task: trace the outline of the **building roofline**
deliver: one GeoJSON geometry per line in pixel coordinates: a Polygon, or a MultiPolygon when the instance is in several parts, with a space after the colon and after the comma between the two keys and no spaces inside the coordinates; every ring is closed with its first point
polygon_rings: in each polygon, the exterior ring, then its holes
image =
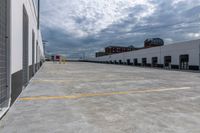
{"type": "Polygon", "coordinates": [[[126,46],[108,46],[104,48],[112,48],[110,47],[115,48],[136,48],[133,46],[134,47],[126,46]]]}

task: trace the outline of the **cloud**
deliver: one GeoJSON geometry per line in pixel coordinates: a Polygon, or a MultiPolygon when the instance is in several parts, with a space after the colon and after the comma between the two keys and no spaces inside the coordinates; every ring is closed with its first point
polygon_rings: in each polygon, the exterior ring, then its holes
{"type": "Polygon", "coordinates": [[[75,55],[80,56],[85,54],[88,56],[94,55],[94,52],[100,50],[104,47],[111,44],[122,45],[128,46],[129,45],[141,46],[146,38],[153,37],[159,37],[165,40],[166,44],[179,41],[195,39],[199,38],[200,30],[200,14],[199,16],[200,8],[200,0],[170,0],[166,1],[160,0],[92,0],[75,0],[71,1],[67,0],[42,0],[41,21],[41,25],[44,39],[50,41],[47,48],[50,53],[66,54],[68,56],[73,56],[75,55]]]}

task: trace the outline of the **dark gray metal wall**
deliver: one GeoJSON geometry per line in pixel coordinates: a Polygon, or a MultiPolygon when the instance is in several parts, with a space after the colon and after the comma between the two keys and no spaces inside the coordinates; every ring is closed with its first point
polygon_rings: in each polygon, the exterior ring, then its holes
{"type": "Polygon", "coordinates": [[[7,54],[8,50],[7,49],[8,45],[6,41],[7,31],[7,0],[0,0],[0,111],[3,108],[8,106],[9,96],[8,92],[9,94],[7,83],[8,77],[7,79],[8,73],[7,74],[8,70],[7,62],[8,60],[7,54]]]}
{"type": "Polygon", "coordinates": [[[37,40],[36,47],[36,70],[37,72],[39,68],[38,67],[38,42],[37,40]]]}
{"type": "Polygon", "coordinates": [[[28,47],[28,43],[29,29],[29,21],[27,13],[25,7],[23,7],[23,84],[24,86],[27,85],[29,78],[29,73],[28,58],[28,51],[29,51],[28,47]]]}
{"type": "Polygon", "coordinates": [[[35,71],[35,33],[36,32],[32,31],[32,68],[33,66],[32,70],[33,68],[32,73],[32,77],[34,75],[35,71]]]}

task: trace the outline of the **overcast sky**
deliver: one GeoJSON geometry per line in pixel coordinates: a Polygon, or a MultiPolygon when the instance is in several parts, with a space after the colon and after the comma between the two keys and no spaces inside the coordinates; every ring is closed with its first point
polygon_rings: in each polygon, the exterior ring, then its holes
{"type": "Polygon", "coordinates": [[[41,26],[43,38],[48,41],[47,48],[48,53],[54,53],[67,55],[69,57],[78,57],[84,55],[89,56],[93,56],[96,51],[103,50],[104,47],[110,45],[117,45],[126,46],[133,45],[137,47],[142,46],[145,39],[147,38],[158,37],[163,38],[166,44],[170,44],[174,42],[197,39],[200,39],[200,0],[41,0],[41,26]]]}

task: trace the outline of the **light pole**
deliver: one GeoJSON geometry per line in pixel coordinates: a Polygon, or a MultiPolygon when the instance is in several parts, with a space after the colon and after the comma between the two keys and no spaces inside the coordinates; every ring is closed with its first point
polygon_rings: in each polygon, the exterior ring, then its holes
{"type": "Polygon", "coordinates": [[[46,40],[42,40],[43,44],[44,51],[44,55],[46,58],[46,44],[49,42],[46,40]]]}

